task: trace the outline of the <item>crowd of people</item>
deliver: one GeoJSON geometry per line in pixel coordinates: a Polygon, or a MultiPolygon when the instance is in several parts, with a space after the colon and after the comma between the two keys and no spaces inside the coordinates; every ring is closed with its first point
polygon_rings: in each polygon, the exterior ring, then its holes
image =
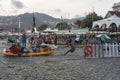
{"type": "Polygon", "coordinates": [[[76,38],[74,38],[74,40],[70,38],[68,38],[68,39],[65,46],[60,46],[60,45],[58,46],[57,44],[59,40],[58,39],[58,35],[56,34],[52,34],[52,33],[45,35],[40,35],[42,34],[38,35],[33,35],[29,36],[25,34],[27,33],[24,33],[20,36],[16,36],[13,43],[15,44],[11,47],[11,50],[13,50],[12,53],[15,53],[20,54],[20,55],[26,51],[33,52],[41,52],[44,48],[44,51],[47,51],[52,49],[51,46],[48,45],[53,45],[58,47],[61,48],[70,47],[70,49],[65,51],[63,55],[65,55],[69,53],[69,52],[73,53],[75,50],[75,46],[76,44],[80,44],[80,36],[76,36],[76,38]],[[12,49],[13,47],[14,49],[12,49]],[[15,49],[15,52],[14,51],[15,49]]]}
{"type": "Polygon", "coordinates": [[[37,36],[39,35],[37,35],[27,36],[26,33],[25,34],[24,32],[22,36],[16,36],[14,42],[14,43],[10,49],[14,51],[11,52],[17,53],[21,55],[25,50],[32,52],[40,52],[41,48],[45,49],[43,50],[46,51],[47,51],[51,49],[51,47],[47,45],[44,44],[51,44],[56,46],[57,44],[57,34],[42,35],[37,36]],[[12,49],[13,48],[15,49],[12,49]]]}

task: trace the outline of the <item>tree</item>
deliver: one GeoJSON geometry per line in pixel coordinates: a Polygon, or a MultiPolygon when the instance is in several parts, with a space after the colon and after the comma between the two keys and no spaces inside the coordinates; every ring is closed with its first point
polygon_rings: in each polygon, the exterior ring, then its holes
{"type": "Polygon", "coordinates": [[[42,24],[41,26],[37,27],[37,28],[38,31],[42,31],[46,29],[47,27],[48,29],[48,25],[46,24],[42,24]]]}
{"type": "Polygon", "coordinates": [[[98,16],[95,12],[92,12],[87,15],[86,16],[86,17],[83,21],[82,19],[81,25],[83,28],[88,27],[90,30],[92,27],[93,20],[94,21],[99,20],[104,18],[102,16],[98,16]]]}
{"type": "Polygon", "coordinates": [[[81,20],[77,20],[73,23],[79,26],[80,29],[81,24],[81,20]]]}
{"type": "Polygon", "coordinates": [[[64,30],[69,28],[67,23],[65,22],[61,22],[57,23],[58,24],[54,27],[57,28],[60,30],[64,30]]]}
{"type": "Polygon", "coordinates": [[[13,28],[13,32],[18,33],[19,32],[19,28],[13,28]]]}

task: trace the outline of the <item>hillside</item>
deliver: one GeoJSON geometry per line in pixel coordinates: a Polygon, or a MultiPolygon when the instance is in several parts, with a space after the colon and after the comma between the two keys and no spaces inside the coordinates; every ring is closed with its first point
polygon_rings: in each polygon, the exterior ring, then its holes
{"type": "MultiPolygon", "coordinates": [[[[32,27],[33,25],[33,13],[23,13],[25,14],[21,14],[16,16],[0,16],[0,28],[7,29],[7,30],[11,30],[13,28],[18,28],[19,17],[20,19],[21,25],[21,29],[24,29],[28,27],[32,27]]],[[[39,26],[43,24],[47,24],[51,27],[55,26],[57,23],[61,21],[61,19],[57,18],[55,18],[46,14],[42,13],[36,13],[38,12],[34,13],[35,18],[36,26],[39,26]]],[[[65,19],[63,20],[69,23],[71,23],[75,21],[77,19],[65,19]]]]}
{"type": "MultiPolygon", "coordinates": [[[[21,24],[21,28],[24,29],[25,27],[29,27],[33,26],[33,14],[31,13],[24,13],[26,14],[22,14],[15,16],[0,16],[0,28],[9,29],[16,27],[18,27],[19,17],[20,17],[21,24]]],[[[46,14],[40,13],[34,13],[36,24],[36,26],[39,26],[43,24],[47,24],[51,26],[55,25],[57,21],[58,23],[59,19],[54,18],[46,14]]]]}

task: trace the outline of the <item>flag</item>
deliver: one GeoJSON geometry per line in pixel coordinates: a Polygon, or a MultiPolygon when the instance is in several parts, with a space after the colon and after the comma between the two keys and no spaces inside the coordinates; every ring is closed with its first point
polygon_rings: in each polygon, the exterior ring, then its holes
{"type": "Polygon", "coordinates": [[[33,14],[33,27],[37,26],[36,25],[35,20],[34,12],[33,14]]]}
{"type": "Polygon", "coordinates": [[[63,17],[61,15],[61,19],[63,23],[63,17]]]}
{"type": "Polygon", "coordinates": [[[36,30],[34,29],[36,26],[34,13],[33,14],[33,24],[32,33],[36,30]]]}

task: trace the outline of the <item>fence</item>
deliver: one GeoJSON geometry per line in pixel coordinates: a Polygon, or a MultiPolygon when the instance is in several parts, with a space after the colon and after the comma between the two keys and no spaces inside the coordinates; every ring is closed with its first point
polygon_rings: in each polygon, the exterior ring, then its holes
{"type": "MultiPolygon", "coordinates": [[[[67,40],[72,39],[74,41],[75,41],[76,35],[76,34],[72,35],[58,35],[58,37],[57,44],[60,45],[65,45],[67,41],[67,40]]],[[[78,37],[80,37],[80,43],[76,44],[75,45],[74,43],[75,47],[79,48],[84,47],[82,46],[86,43],[86,39],[85,41],[86,37],[82,35],[78,37]]]]}
{"type": "Polygon", "coordinates": [[[58,45],[62,45],[66,44],[67,40],[72,39],[74,42],[74,40],[76,36],[74,35],[59,35],[58,38],[57,43],[58,45]]]}
{"type": "Polygon", "coordinates": [[[91,55],[85,56],[88,58],[97,58],[110,57],[120,57],[120,44],[114,43],[107,43],[103,44],[92,44],[92,48],[93,50],[91,55]]]}

